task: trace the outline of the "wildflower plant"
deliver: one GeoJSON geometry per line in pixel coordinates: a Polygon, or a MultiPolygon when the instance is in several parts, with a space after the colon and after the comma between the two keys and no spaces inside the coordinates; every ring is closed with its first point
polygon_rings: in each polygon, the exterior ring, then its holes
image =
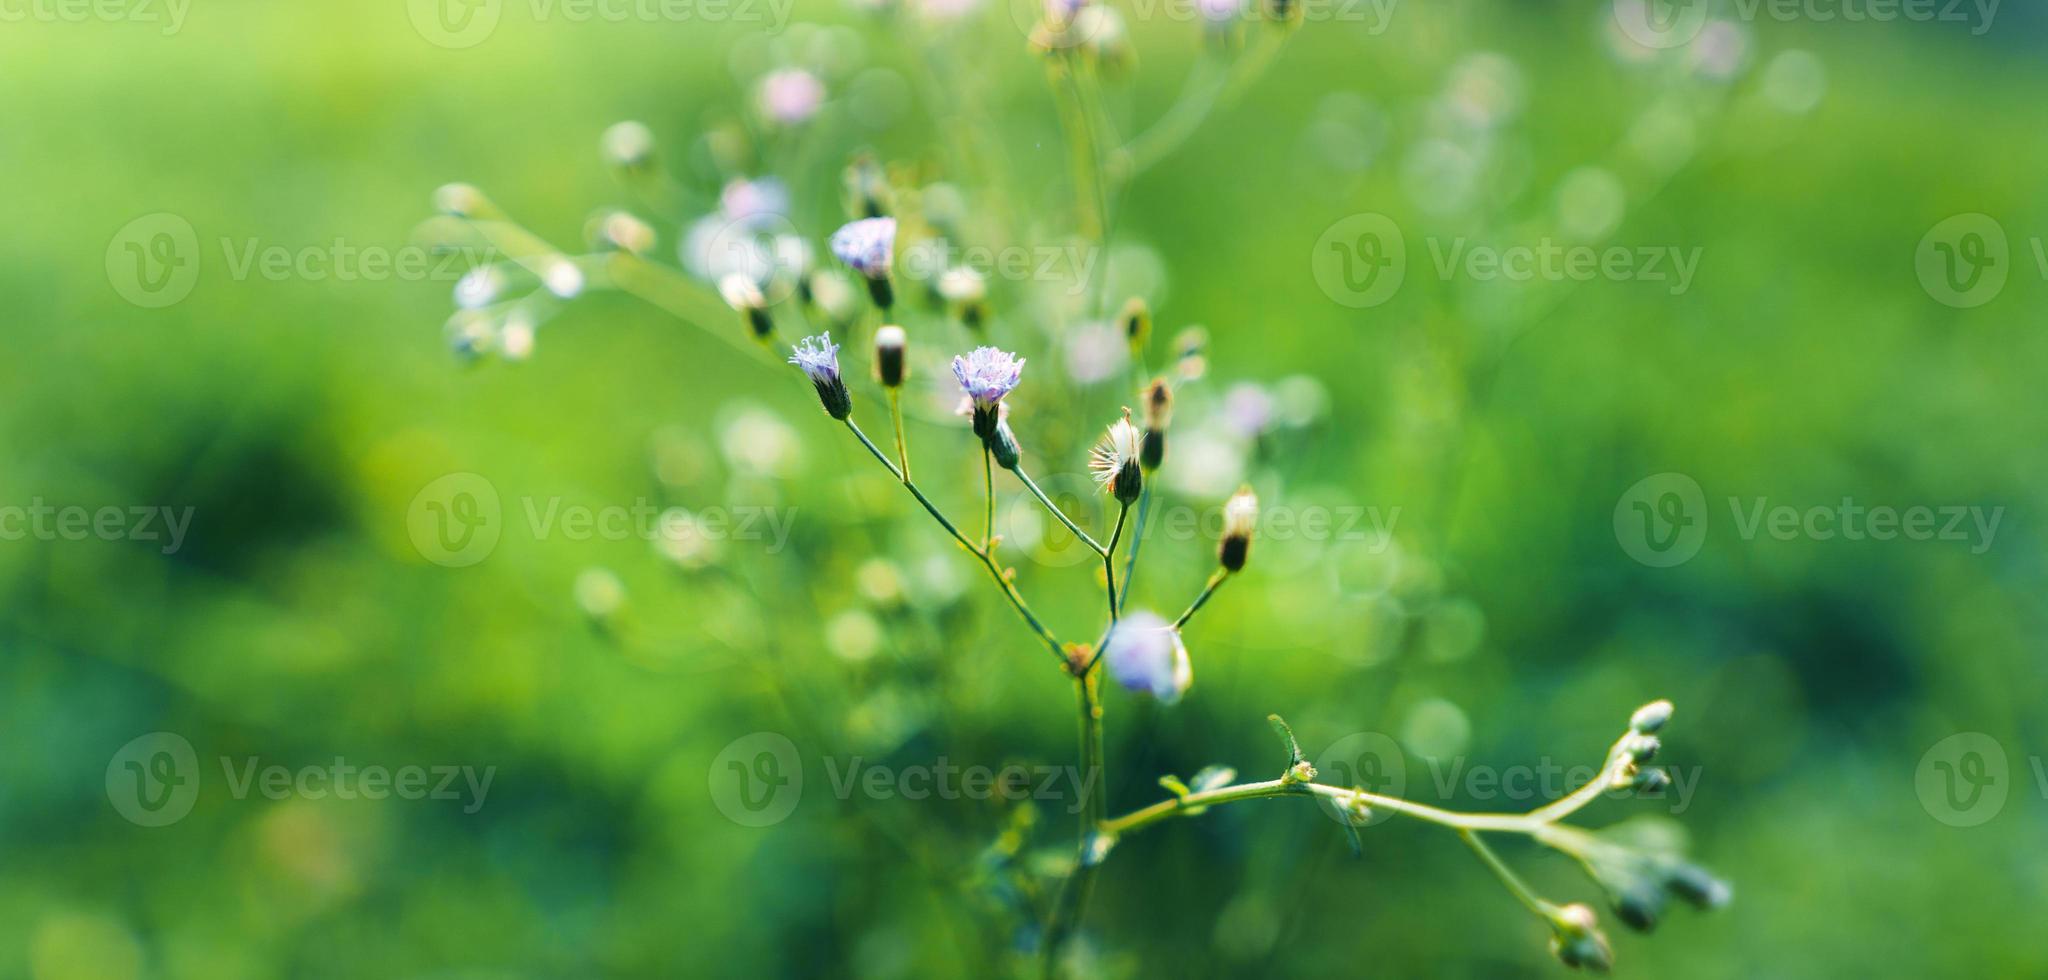
{"type": "MultiPolygon", "coordinates": [[[[1660,700],[1635,711],[1592,779],[1569,794],[1524,813],[1463,813],[1323,779],[1283,719],[1268,716],[1285,756],[1268,778],[1239,780],[1229,767],[1211,766],[1188,780],[1162,776],[1163,799],[1113,816],[1106,797],[1104,681],[1171,707],[1193,692],[1201,657],[1188,638],[1211,599],[1235,577],[1252,573],[1261,502],[1249,486],[1228,497],[1211,574],[1177,617],[1127,608],[1158,475],[1168,467],[1177,387],[1200,381],[1208,369],[1206,333],[1190,326],[1172,341],[1173,371],[1155,379],[1145,370],[1155,313],[1137,296],[1110,313],[1100,275],[1085,284],[1086,313],[1122,336],[1132,355],[1131,408],[1108,421],[1086,464],[1115,515],[1105,542],[1091,535],[1032,478],[1017,428],[1050,445],[1071,445],[1102,421],[1062,431],[1056,414],[1012,410],[1018,392],[1059,380],[1016,351],[1034,339],[1033,321],[1060,315],[1027,306],[1005,311],[979,270],[948,268],[933,283],[928,307],[901,302],[893,284],[899,235],[959,235],[932,188],[907,187],[873,156],[857,155],[845,170],[846,223],[798,231],[788,190],[803,174],[730,175],[711,214],[680,230],[680,269],[655,260],[660,219],[682,196],[645,125],[625,121],[605,130],[600,148],[639,208],[603,210],[589,223],[589,251],[574,255],[525,230],[470,184],[450,184],[436,192],[438,235],[453,245],[482,240],[507,261],[476,269],[457,283],[449,342],[466,356],[531,352],[534,330],[567,300],[593,288],[628,292],[755,355],[773,350],[809,382],[823,410],[984,573],[1033,646],[1072,683],[1078,720],[1081,800],[1073,855],[1030,935],[1048,974],[1063,968],[1062,952],[1084,920],[1094,880],[1122,840],[1157,825],[1243,801],[1283,797],[1319,801],[1357,845],[1378,813],[1405,817],[1455,833],[1549,934],[1551,953],[1565,965],[1605,971],[1614,957],[1597,912],[1582,902],[1555,902],[1534,891],[1491,847],[1489,837],[1523,837],[1573,859],[1588,873],[1624,925],[1647,932],[1673,898],[1706,909],[1726,903],[1730,888],[1687,860],[1671,838],[1618,828],[1596,833],[1566,822],[1604,793],[1659,790],[1670,779],[1652,764],[1673,706],[1660,700]],[[1103,619],[1091,642],[1076,642],[1035,610],[996,533],[999,468],[1099,561],[1103,619]],[[942,453],[981,455],[981,531],[953,517],[914,477],[903,393],[919,354],[950,345],[950,373],[967,430],[947,435],[942,453]],[[866,433],[849,379],[873,377],[887,401],[892,446],[886,450],[866,433]],[[834,269],[813,260],[824,253],[865,286],[866,307],[834,269]],[[871,350],[868,370],[847,371],[840,355],[871,350]],[[785,347],[777,334],[794,323],[801,339],[785,347]]],[[[1083,241],[1105,243],[1122,188],[1185,141],[1207,114],[1256,79],[1302,21],[1299,3],[1199,3],[1203,67],[1177,102],[1141,133],[1122,139],[1103,104],[1101,85],[1132,70],[1135,58],[1117,11],[1091,0],[1048,0],[1023,49],[1043,59],[1071,159],[1072,223],[1083,241]]],[[[831,108],[825,79],[786,67],[759,79],[749,104],[768,140],[813,133],[831,108]]],[[[926,27],[948,24],[962,12],[934,5],[926,27]]]]}

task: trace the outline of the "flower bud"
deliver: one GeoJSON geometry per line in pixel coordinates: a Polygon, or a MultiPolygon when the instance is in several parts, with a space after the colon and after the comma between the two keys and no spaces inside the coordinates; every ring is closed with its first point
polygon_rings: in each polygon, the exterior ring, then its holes
{"type": "Polygon", "coordinates": [[[884,325],[877,330],[875,337],[875,367],[878,380],[886,388],[896,388],[902,385],[907,374],[906,355],[907,337],[903,328],[896,325],[884,325]]]}
{"type": "Polygon", "coordinates": [[[434,203],[437,210],[455,217],[469,219],[491,218],[498,216],[497,209],[479,189],[469,183],[450,183],[441,186],[434,192],[434,203]]]}
{"type": "Polygon", "coordinates": [[[1660,740],[1652,735],[1632,733],[1623,737],[1620,743],[1620,751],[1627,754],[1636,765],[1649,762],[1655,755],[1661,746],[1660,740]]]}
{"type": "Polygon", "coordinates": [[[615,124],[605,130],[601,138],[602,155],[608,164],[627,170],[642,170],[653,164],[655,141],[649,128],[638,121],[624,121],[615,124]]]}
{"type": "Polygon", "coordinates": [[[1674,894],[1702,910],[1717,908],[1726,904],[1732,899],[1732,890],[1727,884],[1698,866],[1684,863],[1675,863],[1667,873],[1666,887],[1674,894]]]}
{"type": "Polygon", "coordinates": [[[765,307],[765,300],[758,285],[751,279],[740,273],[727,274],[720,282],[719,289],[722,297],[735,311],[739,312],[756,339],[765,341],[773,334],[773,322],[765,307]]]}
{"type": "Polygon", "coordinates": [[[1166,432],[1170,423],[1173,398],[1172,391],[1164,378],[1158,378],[1147,388],[1144,400],[1144,430],[1140,456],[1141,465],[1148,471],[1155,471],[1162,465],[1166,444],[1166,432]]]}
{"type": "Polygon", "coordinates": [[[1634,713],[1630,721],[1630,731],[1641,734],[1655,734],[1668,722],[1674,710],[1672,702],[1660,699],[1643,706],[1634,713]]]}
{"type": "Polygon", "coordinates": [[[593,218],[588,230],[588,236],[597,247],[614,249],[637,255],[644,254],[654,246],[657,237],[654,229],[636,216],[623,211],[607,211],[593,218]]]}
{"type": "Polygon", "coordinates": [[[1141,297],[1132,297],[1123,306],[1117,321],[1133,353],[1141,352],[1148,342],[1152,331],[1152,316],[1147,303],[1141,297]]]}
{"type": "Polygon", "coordinates": [[[1015,471],[1020,461],[1020,451],[1011,427],[1004,421],[998,420],[991,434],[985,441],[996,465],[1006,470],[1015,471]]]}
{"type": "Polygon", "coordinates": [[[945,300],[950,310],[969,328],[980,328],[988,318],[987,289],[984,277],[974,269],[962,266],[949,269],[939,276],[937,288],[941,298],[945,300]]]}
{"type": "Polygon", "coordinates": [[[1224,529],[1219,551],[1219,562],[1225,570],[1234,573],[1242,570],[1248,558],[1249,548],[1258,524],[1258,501],[1252,490],[1246,486],[1231,497],[1224,507],[1224,529]]]}
{"type": "Polygon", "coordinates": [[[1558,909],[1551,919],[1553,934],[1551,945],[1552,953],[1565,965],[1576,968],[1585,968],[1604,974],[1612,967],[1612,950],[1607,939],[1597,926],[1597,916],[1591,908],[1581,903],[1574,903],[1558,909]]]}
{"type": "Polygon", "coordinates": [[[1611,903],[1618,918],[1632,929],[1646,933],[1654,930],[1665,904],[1666,895],[1649,880],[1637,880],[1611,897],[1611,903]]]}
{"type": "Polygon", "coordinates": [[[883,168],[870,156],[863,154],[850,163],[844,174],[848,210],[857,219],[879,218],[890,214],[894,209],[894,196],[883,168]]]}

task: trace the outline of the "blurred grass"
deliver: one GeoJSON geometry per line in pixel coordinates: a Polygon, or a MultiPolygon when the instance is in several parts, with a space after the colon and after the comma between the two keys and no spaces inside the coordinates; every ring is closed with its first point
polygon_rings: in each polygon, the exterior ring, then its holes
{"type": "MultiPolygon", "coordinates": [[[[817,757],[1065,764],[1073,755],[1070,695],[961,560],[818,415],[804,386],[621,296],[587,297],[545,328],[531,364],[458,366],[439,338],[449,283],[229,280],[217,241],[403,246],[440,182],[471,180],[542,235],[573,243],[590,208],[618,197],[595,152],[605,124],[641,117],[682,157],[705,122],[746,95],[725,65],[754,55],[738,27],[531,23],[516,9],[483,47],[454,53],[422,43],[397,5],[202,3],[174,38],[132,25],[15,24],[0,34],[0,165],[6,357],[0,357],[0,500],[195,506],[189,546],[169,559],[129,542],[7,542],[0,550],[8,760],[0,763],[0,976],[979,975],[998,929],[960,887],[1007,817],[996,804],[832,800],[819,790],[772,832],[733,826],[710,803],[706,767],[736,735],[781,730],[817,757]],[[717,570],[679,577],[643,543],[510,537],[475,569],[435,568],[410,547],[403,514],[420,486],[453,471],[487,473],[505,500],[782,504],[801,516],[786,554],[734,550],[717,570]],[[187,820],[143,831],[111,812],[100,779],[114,749],[152,730],[180,731],[211,759],[497,766],[489,804],[472,817],[449,805],[226,798],[215,781],[187,820]],[[104,249],[125,221],[158,210],[189,218],[206,252],[199,288],[168,310],[137,310],[107,288],[104,249]],[[871,552],[911,570],[945,558],[966,600],[874,614],[890,628],[873,660],[834,657],[827,622],[870,605],[852,587],[871,552]],[[786,418],[800,451],[790,479],[738,480],[715,447],[738,399],[786,418]],[[630,595],[622,638],[589,628],[570,597],[579,571],[612,568],[630,595]],[[695,447],[704,472],[666,489],[648,472],[657,432],[695,447]]],[[[1257,469],[1295,495],[1399,507],[1400,583],[1391,601],[1345,595],[1332,569],[1361,558],[1269,546],[1192,631],[1197,685],[1172,711],[1111,695],[1112,809],[1148,803],[1156,776],[1222,761],[1254,774],[1278,763],[1262,715],[1283,712],[1313,749],[1360,729],[1400,733],[1418,704],[1447,699],[1468,720],[1474,765],[1592,760],[1635,704],[1661,694],[1679,700],[1669,759],[1706,774],[1684,819],[1702,859],[1737,884],[1733,907],[1616,940],[1624,969],[1673,975],[2039,974],[2048,964],[2018,922],[2048,884],[2024,859],[2043,816],[2023,749],[2041,733],[2043,422],[2031,384],[2048,358],[2026,237],[2044,233],[2038,17],[2018,10],[1983,40],[1940,29],[1763,24],[1693,159],[1628,211],[1615,241],[1699,245],[1705,259],[1690,293],[1625,281],[1523,291],[1430,277],[1419,238],[1545,226],[1562,176],[1607,161],[1656,87],[1607,53],[1592,4],[1404,6],[1381,38],[1342,24],[1304,29],[1267,78],[1131,191],[1118,236],[1154,248],[1169,277],[1159,323],[1210,327],[1214,385],[1308,373],[1329,390],[1326,420],[1257,469]],[[1613,500],[1645,473],[1692,474],[1721,522],[1725,497],[2006,507],[1997,545],[1980,556],[1943,543],[1742,540],[1720,528],[1681,569],[1644,569],[1614,547],[1613,500]],[[1402,168],[1448,75],[1480,50],[1509,57],[1524,87],[1496,188],[1465,217],[1420,208],[1402,168]],[[1991,732],[2015,758],[2014,801],[1990,825],[1959,831],[1929,820],[1910,790],[1921,751],[1953,730],[1991,732]],[[2014,277],[1995,304],[1961,313],[1927,301],[1912,273],[1912,247],[1937,219],[1986,211],[2014,235],[2014,277]],[[1363,314],[1324,299],[1306,257],[1324,227],[1354,210],[1384,211],[1410,232],[1410,287],[1363,314]],[[1357,93],[1386,127],[1369,167],[1338,180],[1316,172],[1306,134],[1338,91],[1357,93]],[[1827,95],[1810,116],[1774,113],[1756,92],[1761,63],[1794,46],[1820,55],[1827,95]]],[[[1322,814],[1279,803],[1231,807],[1124,842],[1101,879],[1089,931],[1111,973],[1527,975],[1551,970],[1540,931],[1448,836],[1396,822],[1373,829],[1357,862],[1322,814]]],[[[1047,239],[1063,229],[1065,164],[1041,73],[1003,28],[978,52],[1018,211],[1047,239]]],[[[1169,103],[1195,50],[1184,24],[1137,24],[1141,69],[1123,100],[1143,119],[1169,103]]],[[[1081,571],[1017,561],[1027,590],[1065,634],[1088,633],[1100,600],[1081,571]]],[[[1202,542],[1150,541],[1140,600],[1175,608],[1205,574],[1202,542]]],[[[937,428],[914,432],[921,470],[963,515],[976,477],[937,428]]],[[[856,138],[890,159],[925,158],[938,133],[915,102],[903,122],[856,138]]],[[[1086,433],[1019,421],[1045,472],[1074,471],[1086,433]]],[[[1512,851],[1552,895],[1592,896],[1562,860],[1512,851]]],[[[791,177],[803,206],[830,211],[838,160],[791,177]]],[[[907,71],[915,54],[862,27],[867,63],[907,71]]],[[[1048,353],[1026,389],[1050,419],[1061,389],[1048,353]]],[[[1106,417],[1118,394],[1097,389],[1067,417],[1106,417]]],[[[1063,849],[1072,828],[1054,803],[1040,833],[1063,849]]],[[[797,17],[859,24],[848,10],[808,4],[797,17]]]]}

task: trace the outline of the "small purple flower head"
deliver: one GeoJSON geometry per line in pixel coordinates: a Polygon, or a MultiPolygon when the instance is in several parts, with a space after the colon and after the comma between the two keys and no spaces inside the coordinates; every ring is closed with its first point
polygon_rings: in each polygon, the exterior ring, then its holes
{"type": "Polygon", "coordinates": [[[832,342],[828,332],[812,337],[805,338],[794,346],[789,361],[800,368],[813,384],[827,413],[836,419],[844,420],[851,414],[851,399],[841,376],[837,355],[840,347],[832,342]]]}
{"type": "Polygon", "coordinates": [[[953,360],[953,371],[959,383],[977,411],[992,411],[1020,382],[1024,359],[991,346],[983,346],[953,360]]]}
{"type": "Polygon", "coordinates": [[[893,258],[894,241],[897,227],[896,220],[889,216],[857,220],[843,226],[831,236],[829,244],[834,255],[847,265],[870,280],[884,280],[888,278],[893,258]]]}
{"type": "Polygon", "coordinates": [[[1140,610],[1127,615],[1117,623],[1106,642],[1105,657],[1110,674],[1127,689],[1152,695],[1167,705],[1176,703],[1192,682],[1192,670],[1188,652],[1178,631],[1154,612],[1140,610]]]}

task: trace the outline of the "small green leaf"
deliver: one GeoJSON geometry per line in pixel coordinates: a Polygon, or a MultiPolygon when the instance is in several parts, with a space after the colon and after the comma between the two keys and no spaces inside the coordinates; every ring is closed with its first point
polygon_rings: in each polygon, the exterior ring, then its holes
{"type": "Polygon", "coordinates": [[[1159,778],[1158,784],[1179,798],[1184,798],[1191,792],[1190,788],[1174,775],[1168,774],[1159,778]]]}
{"type": "Polygon", "coordinates": [[[1286,722],[1278,714],[1269,714],[1268,720],[1276,733],[1283,741],[1289,752],[1288,764],[1290,768],[1304,760],[1304,756],[1293,732],[1286,722]]]}
{"type": "Polygon", "coordinates": [[[1235,768],[1219,765],[1210,765],[1197,772],[1193,778],[1191,788],[1193,792],[1205,792],[1224,787],[1236,778],[1237,774],[1235,768]]]}

